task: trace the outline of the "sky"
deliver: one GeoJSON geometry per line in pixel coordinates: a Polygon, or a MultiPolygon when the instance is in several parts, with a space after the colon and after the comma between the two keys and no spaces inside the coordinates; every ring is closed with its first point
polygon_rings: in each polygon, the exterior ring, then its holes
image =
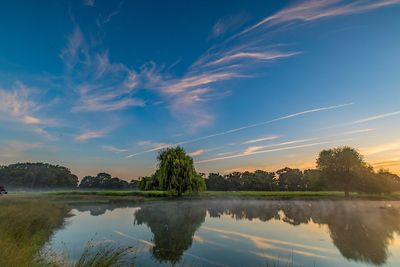
{"type": "Polygon", "coordinates": [[[273,171],[286,166],[304,169],[315,167],[315,160],[322,149],[345,145],[354,147],[377,169],[385,168],[400,175],[400,0],[367,0],[351,1],[335,0],[291,1],[117,1],[95,0],[65,1],[16,1],[0,2],[0,165],[22,162],[47,162],[65,166],[80,177],[104,171],[127,180],[150,174],[155,171],[157,155],[163,148],[180,145],[193,157],[196,169],[201,172],[228,172],[260,169],[273,171]]]}

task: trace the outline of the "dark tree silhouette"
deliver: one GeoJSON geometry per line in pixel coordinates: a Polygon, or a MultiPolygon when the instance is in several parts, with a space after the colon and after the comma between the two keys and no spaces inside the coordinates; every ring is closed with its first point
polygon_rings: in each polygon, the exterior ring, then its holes
{"type": "Polygon", "coordinates": [[[62,166],[43,163],[19,163],[1,167],[0,168],[0,184],[6,185],[8,187],[40,188],[75,188],[78,183],[78,177],[70,172],[68,168],[62,166]]]}
{"type": "Polygon", "coordinates": [[[129,183],[116,177],[112,178],[110,174],[102,172],[104,173],[98,173],[96,177],[92,176],[85,176],[82,180],[79,186],[79,188],[88,189],[125,189],[129,188],[129,183]]]}
{"type": "Polygon", "coordinates": [[[335,187],[344,191],[346,196],[348,196],[350,191],[355,191],[360,190],[361,179],[368,177],[372,170],[363,159],[363,158],[355,149],[348,147],[339,147],[321,151],[317,160],[317,166],[321,171],[323,176],[327,178],[329,183],[335,187]]]}

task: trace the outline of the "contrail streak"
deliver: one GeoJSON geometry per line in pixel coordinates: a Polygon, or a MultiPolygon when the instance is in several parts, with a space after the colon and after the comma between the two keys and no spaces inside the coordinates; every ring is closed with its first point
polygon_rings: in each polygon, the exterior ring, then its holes
{"type": "Polygon", "coordinates": [[[275,122],[292,118],[311,113],[335,109],[352,105],[355,103],[347,103],[345,104],[341,104],[332,106],[324,107],[308,110],[303,111],[291,114],[285,116],[270,120],[253,124],[248,125],[240,127],[213,134],[200,137],[193,139],[180,142],[167,146],[159,147],[146,150],[132,154],[126,157],[129,158],[139,155],[160,150],[164,148],[193,143],[204,140],[233,133],[237,132],[251,128],[257,127],[275,122]]]}

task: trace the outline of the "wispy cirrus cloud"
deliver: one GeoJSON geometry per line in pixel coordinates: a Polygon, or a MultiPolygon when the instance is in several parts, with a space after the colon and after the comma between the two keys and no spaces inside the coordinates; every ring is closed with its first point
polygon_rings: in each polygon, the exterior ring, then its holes
{"type": "MultiPolygon", "coordinates": [[[[273,119],[266,121],[247,125],[212,134],[204,136],[199,137],[194,139],[188,140],[183,141],[168,145],[167,147],[174,146],[183,145],[197,142],[224,135],[230,134],[248,129],[265,125],[279,121],[290,119],[295,117],[302,116],[307,114],[336,109],[343,108],[351,105],[354,103],[348,103],[346,104],[342,104],[312,109],[294,113],[273,119]]],[[[161,149],[165,147],[159,148],[154,148],[138,152],[127,156],[128,158],[147,153],[156,151],[161,149]]]]}
{"type": "Polygon", "coordinates": [[[368,11],[400,3],[400,0],[389,0],[385,1],[377,0],[361,0],[355,1],[333,0],[312,0],[308,1],[301,1],[293,5],[289,6],[274,14],[263,19],[257,23],[247,28],[235,36],[237,37],[263,27],[276,26],[280,24],[293,22],[296,21],[305,21],[303,22],[313,21],[325,18],[352,14],[368,12],[368,11]]]}
{"type": "Polygon", "coordinates": [[[206,51],[195,61],[191,65],[182,76],[174,76],[160,68],[156,67],[155,63],[146,64],[140,73],[144,80],[147,87],[154,90],[166,99],[173,114],[183,121],[188,123],[193,130],[211,125],[215,116],[206,103],[230,94],[221,85],[227,82],[235,79],[252,77],[258,75],[253,71],[260,64],[271,63],[301,54],[301,51],[282,50],[279,45],[274,44],[272,40],[268,40],[261,35],[243,40],[239,43],[227,43],[223,41],[219,42],[211,47],[206,51]],[[185,104],[185,108],[178,108],[183,101],[185,104]]]}
{"type": "Polygon", "coordinates": [[[208,66],[216,65],[234,61],[237,61],[245,59],[251,60],[268,61],[272,61],[274,60],[281,59],[294,56],[299,54],[302,52],[282,52],[272,51],[268,51],[266,52],[236,52],[224,55],[224,56],[213,61],[207,63],[208,66]]]}
{"type": "Polygon", "coordinates": [[[24,123],[29,124],[38,124],[40,121],[40,119],[35,117],[31,114],[39,109],[40,109],[40,105],[37,103],[31,100],[31,94],[30,89],[21,82],[17,81],[12,88],[8,89],[4,89],[0,88],[0,112],[7,116],[10,116],[24,123]]]}
{"type": "MultiPolygon", "coordinates": [[[[296,3],[282,10],[235,34],[228,36],[223,40],[211,47],[195,61],[183,76],[174,78],[169,75],[163,75],[159,73],[151,79],[158,82],[152,84],[159,90],[168,97],[169,101],[178,102],[193,90],[207,86],[211,91],[218,90],[219,84],[229,80],[257,75],[251,72],[256,66],[299,55],[301,51],[290,49],[282,50],[282,44],[274,42],[271,26],[284,28],[287,24],[297,21],[314,21],[323,18],[366,12],[375,9],[399,3],[400,0],[390,0],[386,1],[372,0],[347,2],[342,0],[313,0],[296,3]]],[[[199,114],[193,113],[187,117],[191,123],[201,120],[201,116],[208,116],[207,122],[211,123],[213,115],[205,110],[203,105],[193,102],[193,108],[188,110],[202,110],[199,114]]],[[[218,21],[212,29],[211,36],[218,37],[223,35],[232,25],[228,27],[226,22],[218,21]]],[[[183,112],[179,112],[173,111],[181,117],[183,112]]],[[[201,126],[207,126],[207,123],[200,123],[201,126]]]]}
{"type": "Polygon", "coordinates": [[[103,151],[111,152],[115,153],[119,153],[126,152],[129,150],[125,148],[120,148],[110,145],[102,145],[101,147],[103,151]]]}
{"type": "Polygon", "coordinates": [[[388,142],[381,144],[373,146],[362,148],[360,149],[361,153],[367,156],[373,155],[386,152],[395,150],[399,150],[400,152],[400,140],[393,140],[395,141],[388,142]]]}
{"type": "Polygon", "coordinates": [[[377,115],[361,119],[353,121],[351,124],[358,124],[367,122],[382,119],[398,115],[400,115],[400,111],[394,111],[396,112],[391,112],[377,115]]]}
{"type": "Polygon", "coordinates": [[[269,141],[277,139],[281,137],[282,136],[276,135],[269,135],[271,136],[267,136],[259,138],[248,140],[243,143],[244,144],[249,144],[261,142],[265,141],[269,141]]]}
{"type": "Polygon", "coordinates": [[[173,144],[163,143],[158,142],[154,142],[146,140],[147,141],[142,141],[138,142],[138,145],[146,147],[148,147],[148,149],[144,151],[138,152],[127,156],[127,158],[129,158],[142,154],[156,151],[174,146],[173,144]]]}
{"type": "Polygon", "coordinates": [[[92,131],[94,130],[90,131],[86,131],[76,136],[74,139],[77,142],[83,142],[92,139],[100,138],[106,135],[106,132],[103,130],[92,131]]]}
{"type": "Polygon", "coordinates": [[[25,124],[36,125],[42,124],[42,120],[36,117],[28,115],[27,115],[23,117],[22,120],[25,124]]]}
{"type": "Polygon", "coordinates": [[[50,133],[46,130],[45,129],[40,127],[36,127],[35,129],[34,127],[34,132],[40,135],[48,140],[53,141],[57,140],[58,139],[55,135],[50,133]]]}
{"type": "Polygon", "coordinates": [[[111,111],[125,109],[131,107],[144,106],[144,101],[133,96],[139,83],[139,79],[135,71],[120,63],[111,63],[109,56],[108,51],[92,51],[94,50],[85,39],[83,34],[79,26],[75,26],[73,33],[68,38],[67,46],[61,52],[60,56],[64,62],[66,69],[66,78],[69,85],[78,96],[77,100],[72,109],[74,111],[111,111]]]}
{"type": "Polygon", "coordinates": [[[288,150],[300,148],[337,142],[350,141],[350,138],[346,139],[336,140],[334,139],[338,137],[351,135],[369,132],[375,129],[357,129],[333,135],[301,139],[293,140],[272,144],[261,146],[250,146],[246,148],[239,152],[232,152],[225,155],[217,155],[211,158],[198,161],[195,163],[203,163],[222,160],[243,157],[251,155],[267,153],[285,150],[288,150]],[[301,144],[305,142],[307,144],[301,144]],[[323,141],[328,139],[328,141],[323,141]]]}
{"type": "Polygon", "coordinates": [[[21,82],[17,81],[12,88],[4,89],[0,87],[0,118],[2,114],[6,120],[11,119],[19,122],[31,127],[30,129],[35,133],[44,137],[49,140],[56,140],[56,138],[42,127],[56,124],[56,121],[53,119],[42,118],[34,114],[44,107],[40,102],[34,100],[35,90],[29,87],[21,82]]]}
{"type": "Polygon", "coordinates": [[[209,36],[210,39],[213,39],[222,37],[239,29],[244,23],[247,17],[241,14],[237,14],[239,15],[230,16],[223,18],[217,20],[217,21],[212,28],[211,32],[209,36]]]}
{"type": "Polygon", "coordinates": [[[371,165],[376,169],[382,169],[387,170],[388,168],[391,172],[398,173],[396,174],[400,175],[400,158],[395,158],[393,159],[383,160],[379,161],[375,161],[371,162],[371,165]]]}
{"type": "Polygon", "coordinates": [[[204,149],[199,149],[194,151],[193,151],[189,153],[189,156],[194,157],[202,155],[208,151],[204,149]]]}
{"type": "MultiPolygon", "coordinates": [[[[293,146],[282,147],[273,149],[260,150],[259,148],[254,149],[254,147],[248,148],[243,151],[243,152],[236,154],[227,156],[217,157],[196,161],[196,163],[205,163],[215,161],[223,160],[242,157],[254,155],[258,154],[262,154],[280,151],[297,149],[315,146],[328,144],[333,142],[327,141],[323,142],[318,142],[301,145],[293,146]]],[[[348,140],[350,139],[346,139],[346,141],[348,140]]]]}

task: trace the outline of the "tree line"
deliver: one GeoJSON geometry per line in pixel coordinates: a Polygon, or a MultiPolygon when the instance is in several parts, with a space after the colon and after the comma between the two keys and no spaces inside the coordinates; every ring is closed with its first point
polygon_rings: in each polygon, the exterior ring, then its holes
{"type": "Polygon", "coordinates": [[[137,181],[134,180],[129,183],[128,182],[117,177],[113,177],[109,174],[104,172],[100,173],[95,176],[85,176],[80,183],[78,177],[72,173],[68,168],[58,165],[53,165],[46,163],[19,163],[6,166],[0,166],[0,185],[4,185],[7,187],[15,188],[38,189],[50,189],[59,188],[72,189],[76,188],[89,189],[126,189],[137,188],[137,181]]]}
{"type": "Polygon", "coordinates": [[[259,170],[252,172],[234,172],[224,175],[217,173],[210,173],[207,177],[194,171],[193,160],[179,147],[166,149],[158,155],[159,169],[151,176],[139,178],[139,190],[177,190],[179,195],[186,191],[195,192],[204,190],[217,191],[303,191],[338,190],[343,191],[346,196],[351,192],[378,193],[387,193],[400,190],[400,177],[386,170],[374,171],[371,165],[366,162],[361,154],[353,148],[345,146],[320,151],[316,163],[316,168],[303,171],[299,169],[295,169],[286,167],[275,172],[270,172],[259,170]]]}
{"type": "Polygon", "coordinates": [[[206,181],[207,190],[218,191],[243,191],[247,190],[256,191],[308,191],[337,190],[344,191],[347,196],[351,192],[378,193],[387,193],[400,190],[400,177],[386,170],[380,170],[376,172],[363,158],[361,154],[354,149],[349,147],[340,147],[321,151],[316,162],[317,168],[302,171],[298,169],[286,167],[275,172],[267,172],[262,170],[258,170],[253,172],[234,172],[224,175],[217,173],[210,173],[206,181]]]}
{"type": "Polygon", "coordinates": [[[349,147],[339,147],[321,151],[316,161],[316,169],[301,170],[287,167],[273,172],[259,170],[252,172],[234,172],[224,175],[217,173],[211,173],[207,176],[197,172],[194,167],[193,160],[180,146],[168,148],[160,152],[157,158],[158,163],[156,171],[153,175],[129,182],[102,172],[94,176],[86,176],[79,182],[78,177],[65,167],[46,163],[19,163],[6,166],[0,166],[0,185],[24,188],[71,188],[94,189],[121,189],[162,190],[171,192],[177,195],[181,195],[185,193],[196,193],[204,190],[221,191],[239,191],[243,190],[256,191],[304,191],[337,190],[343,191],[347,195],[351,192],[380,193],[387,193],[400,190],[400,177],[386,170],[375,171],[364,159],[362,155],[354,149],[349,147]]]}
{"type": "MultiPolygon", "coordinates": [[[[204,222],[206,217],[217,218],[224,216],[229,216],[236,220],[259,220],[259,222],[278,221],[296,226],[311,223],[326,227],[333,244],[345,258],[366,265],[384,265],[390,254],[388,247],[394,235],[400,234],[400,213],[398,208],[387,204],[383,209],[381,203],[365,203],[357,202],[350,205],[345,201],[326,201],[322,202],[314,201],[245,201],[230,199],[208,199],[196,201],[170,201],[161,203],[146,203],[135,211],[134,223],[138,225],[146,224],[153,234],[153,239],[154,244],[150,249],[155,259],[170,265],[176,265],[191,246],[196,232],[204,222]]],[[[272,246],[270,253],[279,253],[279,248],[276,252],[272,246]]],[[[97,205],[92,211],[97,212],[97,205]]]]}

